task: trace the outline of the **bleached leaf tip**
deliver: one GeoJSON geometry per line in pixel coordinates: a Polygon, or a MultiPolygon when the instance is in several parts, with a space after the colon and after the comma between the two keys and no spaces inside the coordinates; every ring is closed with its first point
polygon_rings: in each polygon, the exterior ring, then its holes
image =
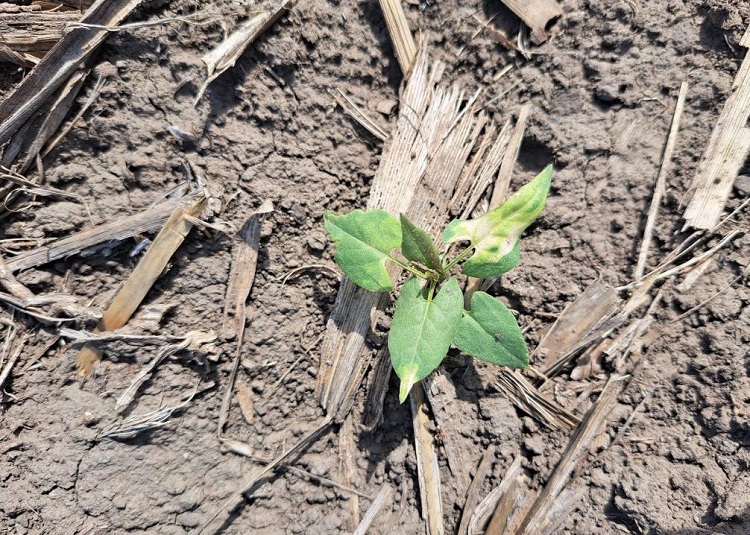
{"type": "Polygon", "coordinates": [[[399,401],[402,405],[405,402],[412,388],[417,381],[417,366],[412,368],[408,369],[400,379],[399,401]]]}

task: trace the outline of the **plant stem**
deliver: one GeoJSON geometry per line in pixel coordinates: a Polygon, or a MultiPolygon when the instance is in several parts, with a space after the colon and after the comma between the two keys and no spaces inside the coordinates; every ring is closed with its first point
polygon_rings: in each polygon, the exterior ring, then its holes
{"type": "Polygon", "coordinates": [[[388,258],[395,264],[411,273],[416,276],[422,279],[428,279],[427,274],[419,271],[411,266],[408,265],[389,255],[388,254],[388,258]]]}
{"type": "Polygon", "coordinates": [[[437,279],[432,279],[431,281],[430,279],[430,284],[428,292],[427,301],[430,302],[433,300],[434,295],[434,291],[436,287],[437,283],[437,279]]]}
{"type": "Polygon", "coordinates": [[[446,273],[451,270],[455,265],[462,261],[472,252],[474,248],[473,246],[469,246],[451,261],[445,268],[446,273]]]}

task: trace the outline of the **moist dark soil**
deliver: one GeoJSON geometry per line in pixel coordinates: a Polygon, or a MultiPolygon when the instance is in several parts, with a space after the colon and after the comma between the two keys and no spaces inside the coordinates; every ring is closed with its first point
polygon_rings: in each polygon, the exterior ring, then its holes
{"type": "MultiPolygon", "coordinates": [[[[220,202],[214,217],[239,228],[262,201],[272,200],[276,210],[263,217],[257,274],[250,298],[237,387],[250,393],[253,407],[244,417],[235,400],[225,434],[248,445],[255,456],[271,460],[312,428],[322,413],[314,394],[321,336],[339,284],[332,248],[322,228],[322,213],[363,207],[384,146],[339,109],[329,92],[342,89],[386,130],[395,128],[401,76],[377,1],[308,0],[275,24],[193,105],[206,71],[200,59],[254,9],[248,2],[146,2],[128,22],[201,15],[198,19],[112,33],[101,48],[78,104],[82,106],[99,77],[105,84],[94,104],[44,163],[44,184],[72,193],[76,200],[44,197],[0,220],[0,246],[6,259],[26,249],[147,208],[185,180],[188,161],[220,202]]],[[[404,2],[410,25],[426,41],[430,56],[446,64],[445,83],[462,83],[468,96],[476,91],[499,123],[517,114],[522,103],[532,102],[533,109],[513,178],[514,189],[552,162],[557,170],[547,208],[525,236],[521,263],[491,290],[514,309],[532,350],[558,314],[597,279],[618,287],[631,283],[656,175],[681,81],[691,84],[648,266],[655,266],[686,237],[681,218],[696,168],[745,52],[738,43],[750,21],[750,4],[731,0],[561,1],[565,14],[548,28],[549,40],[525,58],[503,48],[493,32],[517,33],[520,23],[498,0],[404,2]]],[[[106,343],[104,358],[85,382],[78,377],[74,348],[56,341],[28,371],[20,371],[53,336],[54,328],[6,308],[2,327],[7,339],[29,333],[29,342],[5,387],[0,408],[0,534],[193,533],[262,465],[228,450],[217,438],[217,420],[236,349],[231,339],[179,352],[164,361],[124,413],[115,411],[115,401],[164,344],[106,343]],[[103,439],[99,433],[120,418],[179,404],[195,393],[164,425],[129,438],[103,439]]],[[[750,238],[742,235],[718,253],[695,283],[685,290],[681,276],[664,282],[651,329],[637,354],[639,375],[619,398],[605,434],[611,439],[637,409],[624,435],[608,450],[593,454],[569,487],[581,495],[558,528],[562,534],[750,534],[750,294],[747,274],[750,238]],[[681,314],[713,298],[680,320],[681,314]]],[[[441,369],[443,434],[460,457],[461,470],[450,471],[445,447],[439,450],[446,532],[456,532],[470,478],[488,446],[496,450],[481,496],[496,486],[518,454],[534,490],[545,484],[572,433],[546,429],[492,387],[493,367],[454,356],[441,369]]],[[[381,423],[371,431],[361,425],[362,398],[355,403],[351,424],[321,436],[293,465],[373,497],[386,482],[396,490],[369,532],[423,534],[410,408],[398,404],[396,383],[392,380],[381,423]],[[341,459],[341,442],[352,441],[353,459],[341,459]]],[[[289,470],[275,475],[213,529],[225,533],[351,533],[371,501],[289,470]]],[[[154,335],[220,330],[233,238],[215,229],[195,227],[147,297],[147,304],[169,308],[154,335]]],[[[139,259],[132,251],[145,236],[20,272],[17,279],[37,294],[65,293],[102,312],[139,259]]],[[[545,386],[544,393],[578,416],[584,414],[617,364],[604,360],[602,374],[574,381],[568,369],[545,386]]],[[[0,97],[8,96],[26,73],[6,62],[0,65],[0,97]]],[[[729,213],[750,193],[750,167],[744,168],[726,208],[729,213]]],[[[724,230],[748,228],[747,212],[739,212],[724,230]]],[[[68,326],[91,330],[95,323],[81,319],[68,326]]]]}

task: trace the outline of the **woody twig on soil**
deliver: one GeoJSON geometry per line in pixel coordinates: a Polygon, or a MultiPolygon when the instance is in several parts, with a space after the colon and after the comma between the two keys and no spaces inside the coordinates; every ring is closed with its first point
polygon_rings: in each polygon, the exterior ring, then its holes
{"type": "MultiPolygon", "coordinates": [[[[717,225],[736,179],[750,152],[750,130],[747,125],[750,114],[750,53],[747,53],[734,80],[732,91],[717,121],[706,148],[691,186],[696,191],[684,212],[685,228],[711,229],[717,225]]],[[[740,46],[750,49],[750,28],[749,26],[740,42],[740,46]]]]}
{"type": "MultiPolygon", "coordinates": [[[[123,286],[118,292],[98,323],[95,332],[110,331],[124,326],[140,304],[152,286],[165,269],[174,252],[178,249],[193,226],[184,218],[184,214],[196,216],[204,209],[206,201],[205,194],[200,194],[191,204],[185,207],[178,207],[172,214],[147,251],[141,259],[123,286]]],[[[80,351],[77,358],[79,373],[83,376],[89,376],[96,362],[101,358],[102,351],[92,345],[86,344],[80,351]]]]}
{"type": "Polygon", "coordinates": [[[657,177],[645,227],[634,278],[636,282],[644,276],[648,254],[659,209],[665,191],[666,178],[672,166],[672,157],[676,143],[680,125],[681,116],[684,108],[688,87],[688,82],[682,82],[673,116],[670,130],[662,156],[662,162],[657,177]]]}

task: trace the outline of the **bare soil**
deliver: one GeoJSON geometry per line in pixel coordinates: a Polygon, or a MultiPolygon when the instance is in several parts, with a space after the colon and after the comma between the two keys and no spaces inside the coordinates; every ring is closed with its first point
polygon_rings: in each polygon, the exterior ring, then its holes
{"type": "MultiPolygon", "coordinates": [[[[95,104],[45,163],[45,183],[76,195],[78,203],[39,197],[33,207],[0,220],[2,240],[59,238],[122,215],[138,213],[186,179],[183,162],[192,162],[221,201],[220,218],[239,227],[264,200],[273,200],[276,210],[264,217],[257,275],[251,296],[238,383],[249,386],[254,405],[249,423],[234,402],[226,435],[249,444],[256,456],[271,459],[309,429],[321,413],[314,394],[319,353],[305,351],[323,332],[339,281],[330,269],[308,268],[281,284],[289,271],[314,264],[335,268],[321,221],[325,209],[341,211],[364,206],[383,146],[336,107],[329,90],[344,89],[386,129],[395,126],[395,112],[383,114],[397,99],[401,77],[377,1],[303,1],[248,50],[234,68],[213,83],[197,106],[192,103],[205,72],[199,57],[215,45],[253,8],[246,2],[147,2],[129,21],[184,16],[204,10],[203,24],[173,23],[112,34],[101,49],[81,103],[99,75],[105,86],[95,104]],[[188,139],[173,136],[175,128],[191,134],[188,139]],[[277,389],[273,385],[301,358],[277,389]]],[[[447,64],[445,81],[463,83],[469,96],[480,87],[488,110],[501,119],[514,115],[525,101],[535,105],[513,179],[516,187],[552,161],[557,171],[544,215],[526,234],[521,264],[492,289],[517,312],[532,349],[565,306],[599,278],[617,287],[631,283],[648,207],[680,82],[689,80],[689,96],[649,265],[654,266],[685,237],[680,217],[697,164],[745,52],[737,45],[750,20],[750,4],[733,0],[656,0],[631,7],[627,1],[563,0],[564,16],[549,29],[550,39],[526,61],[501,47],[490,29],[517,29],[519,22],[496,0],[441,0],[420,5],[416,0],[404,4],[411,24],[428,42],[431,55],[447,64]],[[498,14],[488,30],[475,34],[483,23],[498,14]],[[515,67],[502,77],[496,76],[510,62],[515,67]]],[[[0,534],[194,533],[259,465],[224,448],[216,437],[217,420],[235,349],[232,341],[219,341],[207,351],[181,351],[163,363],[123,415],[141,414],[180,402],[197,388],[197,394],[162,427],[117,441],[97,437],[103,428],[118,420],[114,402],[161,346],[109,343],[93,377],[82,383],[76,372],[75,351],[58,342],[28,372],[19,371],[55,330],[17,314],[12,320],[34,334],[4,392],[0,409],[0,534]]],[[[640,376],[620,398],[607,432],[611,438],[637,408],[632,424],[618,443],[595,457],[570,485],[581,497],[558,531],[567,534],[750,534],[750,294],[746,273],[750,236],[744,235],[723,250],[690,290],[679,292],[677,279],[665,283],[655,322],[639,354],[640,376]],[[683,319],[675,318],[721,291],[717,297],[683,319]]],[[[482,496],[496,485],[519,452],[534,489],[545,484],[571,434],[547,430],[491,388],[492,368],[454,355],[443,367],[445,436],[460,455],[458,474],[451,471],[440,449],[446,531],[456,530],[469,481],[487,446],[497,450],[482,496]]],[[[352,487],[372,497],[385,482],[397,489],[370,532],[423,534],[410,411],[398,404],[395,381],[385,401],[384,421],[372,432],[355,425],[323,435],[293,465],[337,482],[343,480],[339,442],[354,440],[352,487]]],[[[214,528],[224,533],[351,533],[370,500],[290,472],[280,472],[214,528]]],[[[148,297],[148,303],[172,306],[158,330],[164,335],[220,328],[232,239],[209,228],[194,229],[148,297]]],[[[102,311],[136,264],[133,240],[19,273],[18,279],[37,294],[65,292],[102,311]]],[[[583,415],[616,363],[606,362],[604,374],[574,382],[568,369],[544,391],[575,414],[583,415]]],[[[7,96],[25,74],[10,64],[0,64],[0,97],[7,96]]],[[[750,193],[750,167],[746,167],[728,204],[731,211],[750,193]]],[[[729,225],[747,230],[746,211],[729,225]]],[[[2,241],[3,256],[13,256],[13,242],[2,241]]],[[[71,325],[91,329],[91,321],[71,325]]]]}

